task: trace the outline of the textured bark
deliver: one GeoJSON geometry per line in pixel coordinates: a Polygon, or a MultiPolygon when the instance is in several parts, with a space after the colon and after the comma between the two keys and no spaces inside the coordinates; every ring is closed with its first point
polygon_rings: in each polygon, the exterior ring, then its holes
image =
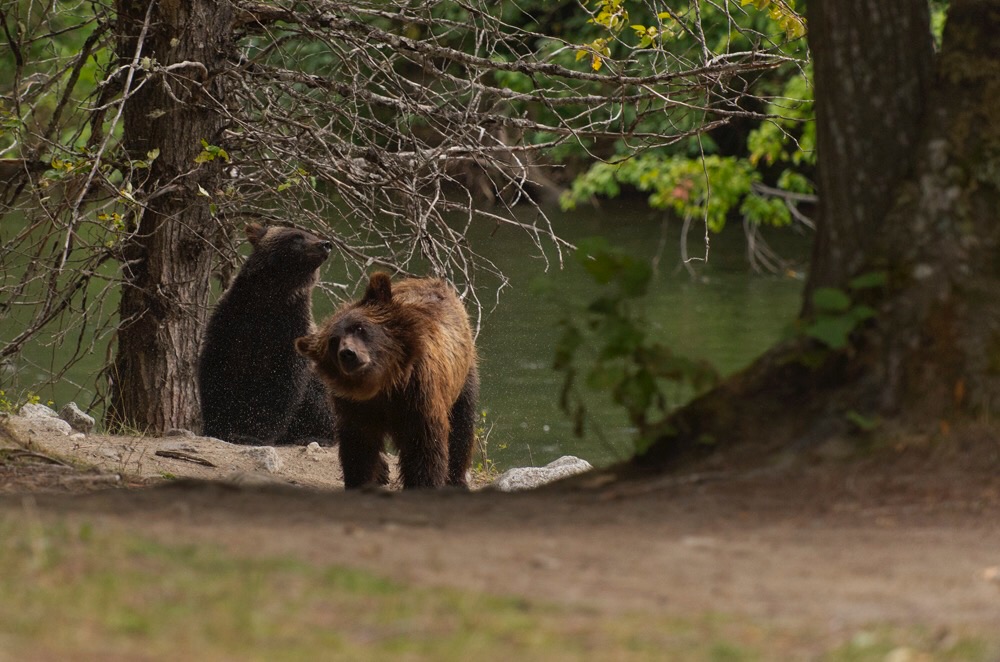
{"type": "MultiPolygon", "coordinates": [[[[218,146],[224,125],[216,104],[225,99],[222,78],[215,78],[232,52],[232,5],[211,0],[161,0],[154,5],[142,48],[142,56],[154,59],[152,79],[126,102],[124,121],[125,145],[132,159],[146,159],[148,151],[159,149],[159,156],[152,164],[146,194],[168,187],[166,191],[151,200],[136,224],[134,238],[126,250],[116,358],[110,375],[108,424],[158,432],[170,427],[199,428],[199,411],[196,384],[196,362],[209,308],[211,261],[215,229],[205,196],[199,196],[199,186],[206,191],[216,191],[221,165],[218,161],[197,165],[194,160],[202,150],[201,139],[218,146]],[[156,68],[187,62],[163,75],[156,68]]],[[[119,57],[129,62],[135,53],[149,3],[119,0],[119,57]]]]}
{"type": "Polygon", "coordinates": [[[900,182],[911,173],[932,77],[932,45],[927,2],[909,0],[845,0],[841,2],[815,2],[809,4],[809,39],[813,57],[817,132],[819,203],[817,231],[804,311],[809,313],[809,293],[817,286],[843,286],[851,277],[883,260],[880,242],[884,218],[893,204],[893,195],[900,182]]]}
{"type": "Polygon", "coordinates": [[[941,54],[931,59],[926,2],[849,0],[841,3],[810,3],[810,41],[815,60],[820,202],[817,238],[806,296],[817,286],[844,287],[850,278],[870,270],[886,270],[889,284],[867,301],[879,311],[866,328],[858,331],[849,350],[834,351],[802,338],[776,347],[746,370],[676,413],[670,420],[671,433],[659,439],[641,463],[658,466],[722,447],[734,450],[736,457],[809,447],[828,438],[851,434],[850,415],[857,414],[923,430],[968,416],[990,416],[1000,400],[1000,2],[984,0],[957,0],[951,4],[941,54]]]}
{"type": "Polygon", "coordinates": [[[886,411],[924,410],[943,416],[949,411],[988,414],[1000,401],[1000,165],[1000,2],[979,0],[958,0],[951,5],[935,82],[915,173],[897,197],[897,206],[887,218],[888,247],[893,285],[880,328],[880,346],[885,385],[882,406],[886,411]]]}

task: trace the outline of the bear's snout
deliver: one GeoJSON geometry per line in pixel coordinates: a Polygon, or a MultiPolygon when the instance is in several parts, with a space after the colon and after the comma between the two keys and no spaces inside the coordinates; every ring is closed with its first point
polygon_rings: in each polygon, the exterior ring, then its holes
{"type": "Polygon", "coordinates": [[[342,347],[338,353],[338,361],[344,373],[349,374],[360,368],[364,364],[364,360],[352,349],[348,347],[342,347]]]}
{"type": "Polygon", "coordinates": [[[306,252],[314,258],[321,262],[326,260],[332,252],[332,243],[327,240],[317,240],[306,247],[306,252]]]}

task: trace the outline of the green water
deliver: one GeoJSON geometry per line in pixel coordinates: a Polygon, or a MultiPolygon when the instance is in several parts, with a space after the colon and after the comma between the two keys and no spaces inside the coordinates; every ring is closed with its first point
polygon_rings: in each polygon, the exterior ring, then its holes
{"type": "MultiPolygon", "coordinates": [[[[680,223],[668,224],[664,232],[659,215],[638,205],[608,205],[600,209],[552,216],[559,234],[570,241],[598,234],[637,257],[660,258],[644,314],[651,326],[650,333],[680,354],[709,361],[724,375],[744,367],[781,336],[800,306],[802,280],[793,277],[753,275],[745,257],[745,243],[739,227],[711,239],[708,264],[694,263],[697,274],[694,278],[680,265],[680,223]]],[[[531,282],[542,276],[540,260],[532,256],[517,231],[500,230],[479,249],[500,266],[512,281],[497,307],[484,320],[478,341],[482,362],[482,405],[487,411],[487,425],[493,425],[489,446],[501,467],[544,464],[564,454],[574,454],[598,465],[629,457],[633,434],[624,415],[599,393],[589,397],[588,407],[602,433],[575,438],[569,421],[557,406],[562,376],[551,369],[558,314],[549,298],[532,294],[531,282]]],[[[600,290],[570,255],[563,270],[552,269],[543,277],[551,279],[556,296],[570,305],[588,303],[600,290]]],[[[808,252],[808,240],[788,233],[776,237],[781,254],[801,260],[808,252]]],[[[704,255],[704,238],[696,229],[689,234],[689,257],[704,255]]]]}
{"type": "MultiPolygon", "coordinates": [[[[487,413],[490,455],[500,468],[544,464],[562,455],[572,453],[598,465],[629,457],[632,440],[624,416],[598,394],[590,398],[589,409],[603,434],[577,439],[557,403],[562,377],[551,369],[558,312],[551,299],[533,294],[532,282],[547,278],[557,299],[567,305],[589,301],[598,289],[569,254],[560,270],[554,249],[548,246],[549,269],[523,231],[507,227],[482,227],[470,238],[478,251],[497,264],[511,281],[496,304],[484,293],[486,305],[478,339],[481,362],[481,406],[487,413]]],[[[777,339],[798,308],[802,283],[798,278],[752,275],[745,258],[742,232],[737,228],[712,238],[709,263],[696,265],[696,278],[680,266],[679,246],[680,226],[676,222],[663,228],[660,216],[641,205],[608,203],[600,210],[584,210],[565,215],[555,210],[549,214],[558,233],[570,242],[599,234],[638,257],[660,260],[645,312],[653,334],[682,355],[710,360],[723,375],[742,368],[777,339]]],[[[73,399],[86,408],[93,398],[95,377],[105,358],[106,337],[54,386],[34,389],[44,400],[52,399],[57,407],[73,399]]],[[[53,349],[45,339],[26,348],[14,378],[8,365],[0,375],[0,388],[17,391],[46,381],[69,349],[53,349]]],[[[783,255],[801,258],[807,253],[807,240],[786,233],[774,236],[783,255]]],[[[11,338],[24,326],[16,312],[0,322],[0,338],[11,338]]],[[[688,242],[690,255],[704,255],[703,236],[694,229],[688,242]]],[[[343,269],[331,263],[323,269],[325,279],[340,280],[343,269]]],[[[333,305],[317,297],[316,314],[321,318],[333,305]]],[[[534,214],[526,209],[523,220],[530,221],[534,214]]]]}

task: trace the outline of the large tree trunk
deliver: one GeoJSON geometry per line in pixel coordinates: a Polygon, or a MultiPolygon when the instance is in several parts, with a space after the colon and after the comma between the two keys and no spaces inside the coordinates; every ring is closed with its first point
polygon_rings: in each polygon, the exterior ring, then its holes
{"type": "Polygon", "coordinates": [[[198,191],[216,192],[221,162],[195,163],[204,141],[218,146],[224,123],[217,104],[225,98],[222,77],[217,77],[232,52],[232,4],[210,0],[158,0],[149,11],[148,1],[119,0],[119,56],[131,62],[141,39],[141,55],[149,65],[151,79],[125,103],[124,143],[132,159],[146,160],[149,151],[160,150],[152,164],[149,179],[139,197],[149,201],[136,223],[134,238],[126,250],[116,359],[110,377],[108,423],[152,432],[174,427],[197,429],[200,425],[195,366],[209,307],[210,281],[215,230],[208,199],[198,191]]]}
{"type": "Polygon", "coordinates": [[[803,313],[804,325],[814,313],[808,299],[817,286],[845,287],[852,277],[874,270],[888,274],[887,287],[862,295],[879,313],[853,335],[850,348],[834,351],[804,337],[785,343],[671,417],[672,432],[658,440],[641,461],[656,467],[726,446],[739,457],[805,447],[853,432],[851,420],[896,420],[898,425],[938,429],[933,423],[991,410],[1000,399],[1000,124],[1000,4],[983,0],[955,0],[950,8],[942,51],[934,63],[925,1],[846,0],[838,3],[810,3],[810,45],[814,52],[820,201],[817,238],[803,313]]]}
{"type": "Polygon", "coordinates": [[[1000,2],[985,0],[956,0],[950,7],[936,78],[925,120],[916,172],[897,197],[897,206],[888,216],[886,227],[892,288],[880,328],[879,350],[884,377],[883,409],[889,413],[918,411],[944,418],[960,413],[987,414],[1000,402],[1000,76],[1000,2]]]}
{"type": "Polygon", "coordinates": [[[845,0],[836,3],[816,2],[809,5],[809,39],[813,60],[817,131],[819,207],[816,236],[804,311],[809,314],[810,292],[817,286],[844,286],[848,279],[879,261],[881,229],[898,185],[912,170],[931,79],[933,50],[927,2],[911,0],[845,0]]]}

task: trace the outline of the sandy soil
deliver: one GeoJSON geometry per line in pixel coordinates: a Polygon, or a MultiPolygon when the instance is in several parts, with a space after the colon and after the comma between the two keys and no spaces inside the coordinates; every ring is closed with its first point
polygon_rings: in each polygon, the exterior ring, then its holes
{"type": "Polygon", "coordinates": [[[260,468],[243,448],[200,438],[65,437],[9,418],[0,427],[0,510],[22,508],[28,494],[39,512],[81,518],[170,540],[209,541],[249,554],[290,554],[310,561],[359,567],[420,585],[456,587],[577,605],[614,613],[635,609],[681,615],[701,611],[733,614],[817,632],[817,645],[842,639],[868,623],[913,624],[948,632],[972,632],[991,636],[1000,631],[1000,441],[991,431],[974,427],[935,442],[914,440],[849,461],[812,456],[748,467],[727,466],[723,457],[681,474],[641,477],[620,470],[597,472],[528,493],[502,494],[488,488],[469,493],[342,492],[335,450],[277,449],[283,466],[273,473],[260,468]],[[166,448],[210,461],[214,467],[154,454],[166,448]],[[54,463],[57,458],[89,465],[91,469],[54,463]]]}

